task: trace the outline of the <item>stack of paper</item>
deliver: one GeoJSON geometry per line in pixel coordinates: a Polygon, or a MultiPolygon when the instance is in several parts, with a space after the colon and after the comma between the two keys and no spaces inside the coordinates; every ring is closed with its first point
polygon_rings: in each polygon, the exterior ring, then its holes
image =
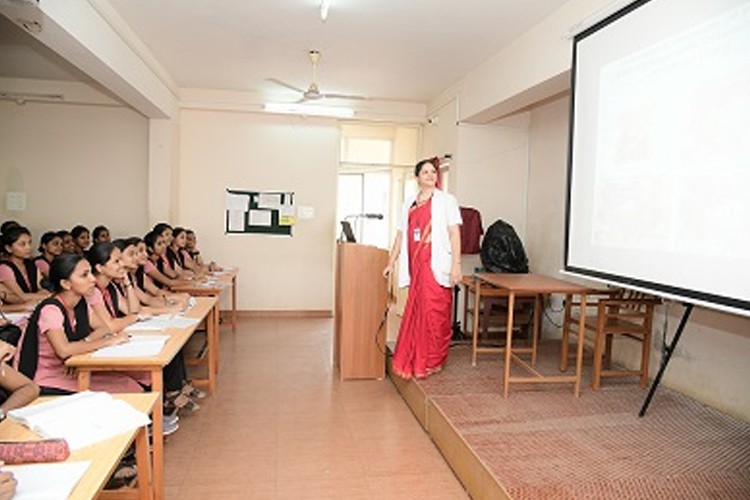
{"type": "Polygon", "coordinates": [[[109,393],[85,391],[74,395],[57,398],[51,401],[10,411],[8,416],[45,438],[61,438],[67,440],[70,450],[76,450],[148,424],[150,420],[148,416],[136,410],[126,402],[114,399],[109,393]]]}
{"type": "Polygon", "coordinates": [[[158,355],[161,350],[170,337],[169,335],[136,334],[131,336],[127,342],[98,349],[91,354],[92,357],[99,358],[143,357],[152,357],[158,355]]]}
{"type": "Polygon", "coordinates": [[[18,325],[24,324],[27,319],[31,316],[31,312],[17,312],[13,313],[5,313],[4,315],[7,320],[11,323],[18,325]]]}
{"type": "Polygon", "coordinates": [[[162,314],[164,315],[154,316],[145,320],[136,322],[123,330],[128,333],[143,331],[158,331],[170,328],[185,328],[196,324],[200,322],[200,319],[188,318],[178,315],[162,314]]]}

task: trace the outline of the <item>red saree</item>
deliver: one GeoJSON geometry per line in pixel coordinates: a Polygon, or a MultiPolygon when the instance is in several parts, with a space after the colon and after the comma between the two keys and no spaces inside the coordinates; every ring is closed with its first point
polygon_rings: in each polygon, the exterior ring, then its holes
{"type": "Polygon", "coordinates": [[[410,284],[407,301],[392,362],[392,370],[402,378],[423,378],[441,369],[447,357],[451,336],[451,314],[452,292],[450,288],[443,287],[435,280],[431,267],[431,199],[425,203],[411,208],[409,213],[408,232],[402,236],[408,239],[408,252],[410,275],[410,284]]]}

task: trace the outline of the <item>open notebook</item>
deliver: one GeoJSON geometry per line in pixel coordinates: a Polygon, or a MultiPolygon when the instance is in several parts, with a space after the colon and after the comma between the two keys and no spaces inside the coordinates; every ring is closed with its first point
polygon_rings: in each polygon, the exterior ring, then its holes
{"type": "Polygon", "coordinates": [[[126,402],[113,398],[109,393],[85,391],[73,395],[60,397],[47,402],[10,411],[8,417],[24,425],[34,432],[45,438],[61,438],[67,440],[70,450],[76,450],[148,424],[150,420],[147,415],[136,410],[126,402]]]}

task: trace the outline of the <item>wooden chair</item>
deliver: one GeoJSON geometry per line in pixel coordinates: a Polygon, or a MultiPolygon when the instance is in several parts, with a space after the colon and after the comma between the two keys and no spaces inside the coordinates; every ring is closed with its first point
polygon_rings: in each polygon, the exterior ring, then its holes
{"type": "MultiPolygon", "coordinates": [[[[474,331],[474,300],[476,300],[476,285],[474,276],[463,276],[464,291],[463,336],[472,338],[472,366],[476,366],[478,353],[495,353],[504,352],[505,338],[505,331],[507,327],[507,306],[508,292],[485,284],[482,288],[482,292],[479,307],[479,331],[474,331]],[[495,345],[489,342],[494,333],[497,337],[495,345]]],[[[532,365],[536,364],[536,325],[534,324],[535,298],[519,297],[516,303],[514,318],[514,327],[526,332],[531,345],[527,348],[514,349],[514,352],[528,353],[532,354],[532,365]]]]}
{"type": "MultiPolygon", "coordinates": [[[[654,307],[660,300],[645,293],[621,289],[605,290],[592,290],[587,295],[588,300],[585,324],[585,330],[594,334],[594,351],[592,385],[593,390],[599,390],[602,377],[616,377],[639,376],[641,388],[648,385],[649,358],[651,343],[654,307]],[[613,340],[615,336],[630,338],[642,342],[640,367],[636,370],[614,369],[611,364],[613,340]]],[[[566,296],[560,364],[560,371],[567,370],[570,334],[578,335],[578,318],[581,313],[579,298],[570,295],[566,296]]]]}

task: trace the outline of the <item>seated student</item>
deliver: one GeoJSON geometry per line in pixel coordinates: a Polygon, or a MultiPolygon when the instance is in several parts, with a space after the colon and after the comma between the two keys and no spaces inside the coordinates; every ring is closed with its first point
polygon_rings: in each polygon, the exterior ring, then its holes
{"type": "Polygon", "coordinates": [[[8,229],[2,236],[3,248],[7,256],[0,264],[0,281],[11,291],[25,302],[41,300],[50,294],[41,288],[41,275],[31,257],[32,249],[30,231],[24,227],[18,226],[8,229]]]}
{"type": "Polygon", "coordinates": [[[200,252],[197,247],[197,237],[194,231],[190,229],[185,229],[186,237],[186,243],[184,248],[187,253],[197,265],[208,270],[208,272],[220,271],[223,269],[213,261],[211,261],[207,264],[205,264],[200,252]]]}
{"type": "Polygon", "coordinates": [[[75,253],[75,244],[74,239],[72,235],[69,231],[65,230],[61,230],[57,232],[58,236],[62,239],[62,253],[75,253]]]}
{"type": "MultiPolygon", "coordinates": [[[[38,386],[32,381],[7,363],[15,354],[16,348],[6,342],[0,341],[0,364],[2,364],[0,371],[0,422],[6,418],[9,411],[27,405],[39,396],[40,390],[38,386]]],[[[0,319],[0,324],[4,321],[0,319]]]]}
{"type": "Polygon", "coordinates": [[[81,256],[84,256],[91,242],[90,239],[90,232],[85,226],[81,225],[77,225],[70,232],[74,242],[74,253],[75,253],[81,256]]]}
{"type": "MultiPolygon", "coordinates": [[[[88,253],[88,258],[96,279],[96,288],[87,299],[97,318],[91,317],[92,325],[96,325],[98,317],[111,331],[120,331],[144,316],[152,316],[146,308],[142,308],[133,284],[123,265],[121,257],[122,251],[111,242],[102,242],[92,246],[88,253]]],[[[200,407],[189,398],[193,388],[185,389],[187,382],[187,373],[182,352],[180,351],[164,369],[165,404],[167,405],[167,414],[172,413],[181,408],[187,407],[191,410],[196,410],[200,407]],[[181,394],[185,396],[177,399],[181,394]]]]}
{"type": "Polygon", "coordinates": [[[121,250],[121,262],[137,296],[142,306],[153,314],[174,313],[184,310],[187,306],[189,295],[168,293],[156,287],[144,271],[143,266],[148,260],[145,245],[140,238],[133,237],[131,238],[114,240],[114,245],[121,250]]]}
{"type": "MultiPolygon", "coordinates": [[[[92,331],[90,326],[88,306],[85,297],[93,292],[96,282],[89,263],[78,254],[63,254],[54,260],[50,268],[50,281],[55,294],[44,300],[37,306],[29,319],[19,352],[18,369],[40,386],[42,394],[70,394],[78,391],[78,380],[65,365],[65,359],[75,355],[88,353],[102,347],[121,343],[127,340],[127,335],[109,330],[104,326],[92,331]]],[[[125,372],[95,372],[91,374],[90,389],[94,391],[119,392],[142,392],[143,387],[125,372]]]]}
{"type": "Polygon", "coordinates": [[[43,282],[49,275],[49,267],[54,258],[63,253],[62,238],[57,232],[48,231],[42,235],[39,248],[40,255],[35,258],[34,261],[42,277],[43,282]]]}
{"type": "MultiPolygon", "coordinates": [[[[0,361],[3,365],[0,371],[0,421],[4,420],[10,410],[22,407],[28,404],[39,396],[39,387],[26,377],[10,366],[5,365],[6,361],[13,356],[16,348],[0,340],[0,361]]],[[[0,500],[13,498],[16,492],[17,482],[11,472],[5,471],[0,471],[0,500]]]]}
{"type": "Polygon", "coordinates": [[[185,229],[180,227],[176,227],[172,229],[172,241],[167,250],[167,256],[173,266],[177,265],[182,269],[198,277],[205,275],[208,269],[197,264],[190,255],[185,248],[187,240],[187,234],[185,229]]]}
{"type": "Polygon", "coordinates": [[[163,267],[159,267],[160,272],[172,279],[190,279],[194,277],[194,273],[184,269],[180,266],[180,261],[173,246],[174,242],[174,236],[172,226],[162,222],[154,226],[153,232],[159,236],[164,240],[166,247],[164,255],[164,263],[163,267]]]}
{"type": "Polygon", "coordinates": [[[157,287],[162,288],[170,288],[182,285],[189,284],[188,280],[180,280],[173,276],[169,276],[165,270],[169,269],[170,265],[166,255],[166,245],[164,237],[152,231],[143,238],[149,253],[148,259],[151,265],[144,265],[145,273],[153,280],[157,287]]]}
{"type": "Polygon", "coordinates": [[[89,251],[87,257],[96,280],[95,287],[91,294],[85,298],[95,315],[90,318],[91,325],[96,329],[102,323],[111,331],[119,332],[139,320],[150,316],[150,313],[142,313],[139,301],[135,293],[130,293],[133,286],[120,261],[121,252],[112,242],[100,242],[93,245],[89,251]],[[116,285],[116,281],[123,281],[121,289],[116,285]]]}
{"type": "Polygon", "coordinates": [[[93,243],[107,242],[111,241],[110,234],[108,227],[101,225],[95,227],[92,233],[93,243]]]}

